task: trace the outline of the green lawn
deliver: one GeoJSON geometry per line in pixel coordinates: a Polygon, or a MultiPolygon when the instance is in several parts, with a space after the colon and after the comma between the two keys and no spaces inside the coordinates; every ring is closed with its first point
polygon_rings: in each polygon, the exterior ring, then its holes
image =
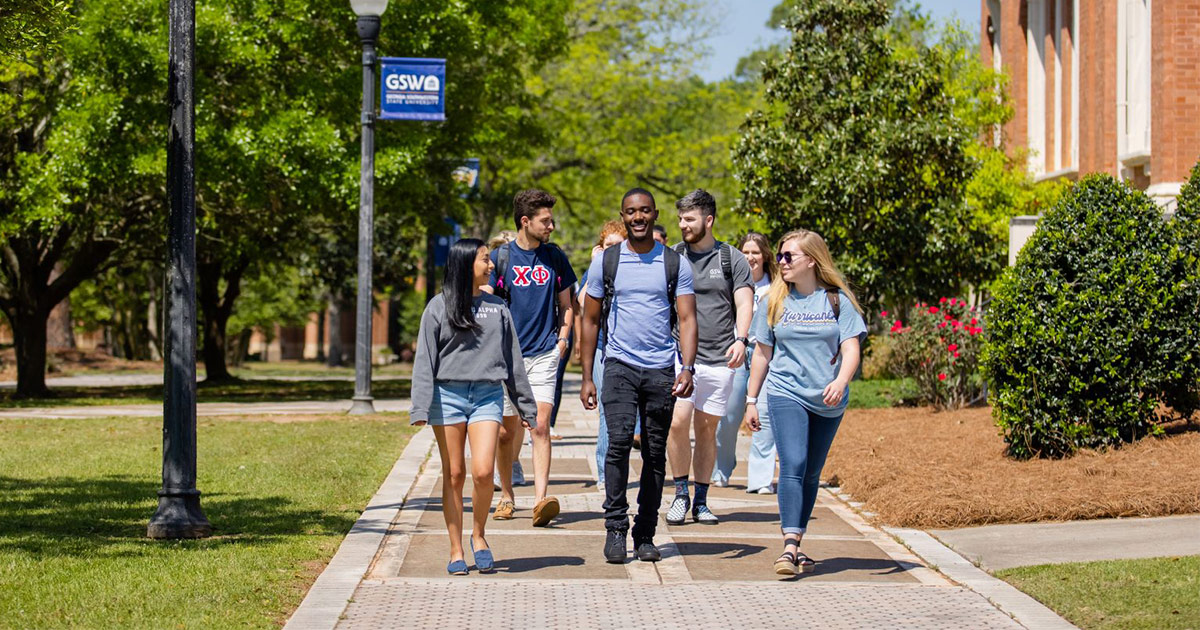
{"type": "MultiPolygon", "coordinates": [[[[237,380],[218,384],[199,383],[197,392],[198,402],[273,402],[307,400],[349,400],[353,395],[354,383],[350,381],[237,380]]],[[[25,399],[15,398],[11,390],[0,392],[0,408],[21,408],[59,406],[90,406],[124,404],[162,404],[162,387],[158,385],[147,386],[83,387],[56,387],[52,389],[52,396],[47,398],[25,399]]],[[[387,399],[408,398],[410,394],[410,380],[377,380],[372,383],[373,397],[387,399]]]]}
{"type": "Polygon", "coordinates": [[[404,413],[360,419],[342,416],[292,423],[250,419],[200,420],[198,470],[203,509],[216,530],[212,538],[200,541],[156,542],[144,537],[146,525],[157,504],[156,492],[161,484],[161,421],[134,419],[60,420],[0,420],[0,624],[0,628],[276,628],[294,609],[381,482],[413,432],[404,413]]]}
{"type": "Polygon", "coordinates": [[[1047,605],[1072,623],[1086,630],[1144,629],[1149,630],[1192,629],[1200,628],[1200,556],[1047,565],[998,571],[998,576],[1047,605]]]}
{"type": "Polygon", "coordinates": [[[860,380],[852,381],[850,385],[850,399],[848,405],[849,409],[884,408],[894,406],[900,398],[908,394],[908,384],[902,379],[877,379],[875,380],[860,380]]]}

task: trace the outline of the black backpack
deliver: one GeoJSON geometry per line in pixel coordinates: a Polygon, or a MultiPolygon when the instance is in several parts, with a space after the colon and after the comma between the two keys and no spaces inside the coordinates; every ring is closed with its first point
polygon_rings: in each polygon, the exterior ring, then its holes
{"type": "MultiPolygon", "coordinates": [[[[606,248],[602,255],[603,282],[604,294],[602,304],[602,321],[601,328],[607,340],[608,334],[608,322],[613,299],[615,295],[615,280],[619,264],[620,255],[624,242],[606,248]]],[[[670,248],[664,248],[664,265],[666,280],[668,302],[670,306],[670,319],[671,329],[675,327],[677,318],[676,307],[676,293],[680,263],[680,256],[676,251],[670,248]]]]}
{"type": "MultiPolygon", "coordinates": [[[[502,298],[507,304],[511,305],[511,294],[506,283],[506,278],[510,265],[510,259],[512,242],[511,241],[497,248],[496,283],[494,287],[494,295],[502,298]]],[[[556,282],[561,284],[563,276],[561,272],[561,261],[566,256],[556,244],[547,242],[545,245],[551,248],[551,263],[556,275],[556,282]]],[[[561,286],[557,292],[561,291],[561,286]]]]}

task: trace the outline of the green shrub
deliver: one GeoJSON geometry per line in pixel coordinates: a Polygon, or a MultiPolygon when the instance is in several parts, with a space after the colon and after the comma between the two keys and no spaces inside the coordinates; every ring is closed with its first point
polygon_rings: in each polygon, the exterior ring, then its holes
{"type": "Polygon", "coordinates": [[[982,357],[984,370],[991,384],[995,418],[1004,435],[1011,457],[1064,457],[1078,449],[1111,446],[1159,432],[1173,405],[1179,413],[1191,414],[1190,400],[1195,400],[1198,347],[1196,284],[1200,277],[1196,256],[1180,245],[1190,221],[1164,221],[1161,209],[1151,199],[1104,174],[1087,177],[1041,218],[1037,230],[1012,266],[994,285],[994,301],[986,316],[988,332],[982,357]]]}
{"type": "MultiPolygon", "coordinates": [[[[936,305],[917,303],[904,319],[895,319],[885,338],[890,345],[889,370],[898,376],[911,379],[916,384],[916,403],[931,405],[938,409],[959,408],[982,399],[983,383],[978,364],[983,328],[975,309],[962,299],[942,297],[936,305]]],[[[880,317],[887,318],[889,314],[885,310],[880,317]]]]}

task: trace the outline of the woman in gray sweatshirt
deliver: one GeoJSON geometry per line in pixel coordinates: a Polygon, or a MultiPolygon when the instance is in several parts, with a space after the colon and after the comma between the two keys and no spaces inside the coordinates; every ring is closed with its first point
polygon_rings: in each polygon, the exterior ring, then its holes
{"type": "MultiPolygon", "coordinates": [[[[450,539],[451,553],[447,571],[452,575],[468,574],[462,542],[463,492],[466,468],[464,446],[470,442],[474,506],[491,506],[493,490],[492,478],[503,407],[503,388],[507,388],[527,428],[536,424],[536,405],[524,368],[520,346],[510,312],[502,299],[480,290],[488,281],[492,265],[482,240],[462,238],[450,247],[442,292],[428,303],[422,317],[413,368],[411,422],[415,425],[431,424],[437,440],[443,471],[443,512],[450,539]]],[[[493,572],[494,559],[485,537],[488,509],[474,509],[471,546],[477,571],[493,572]]]]}

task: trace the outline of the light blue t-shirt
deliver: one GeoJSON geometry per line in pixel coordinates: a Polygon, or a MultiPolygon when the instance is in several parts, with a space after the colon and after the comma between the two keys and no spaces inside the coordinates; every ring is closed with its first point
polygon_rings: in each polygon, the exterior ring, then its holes
{"type": "Polygon", "coordinates": [[[836,365],[830,362],[842,342],[853,337],[864,339],[867,333],[864,321],[844,292],[840,294],[839,317],[835,320],[833,310],[824,289],[819,288],[806,297],[793,289],[785,299],[783,312],[776,326],[768,326],[768,298],[764,297],[755,314],[750,333],[758,343],[774,347],[765,386],[772,395],[790,398],[801,404],[812,413],[821,416],[837,416],[844,412],[849,396],[849,390],[836,407],[830,407],[824,403],[822,394],[825,387],[836,378],[843,357],[839,353],[836,365]]]}
{"type": "MultiPolygon", "coordinates": [[[[664,247],[659,243],[647,254],[639,254],[629,249],[627,240],[619,245],[621,252],[614,284],[614,294],[608,321],[608,336],[604,350],[606,358],[614,358],[633,366],[649,369],[657,369],[672,366],[675,360],[676,344],[672,334],[664,264],[664,247]]],[[[604,297],[603,255],[597,255],[592,261],[587,274],[587,293],[591,298],[602,301],[604,297]]],[[[690,264],[681,258],[675,296],[693,295],[693,278],[690,264]]]]}

